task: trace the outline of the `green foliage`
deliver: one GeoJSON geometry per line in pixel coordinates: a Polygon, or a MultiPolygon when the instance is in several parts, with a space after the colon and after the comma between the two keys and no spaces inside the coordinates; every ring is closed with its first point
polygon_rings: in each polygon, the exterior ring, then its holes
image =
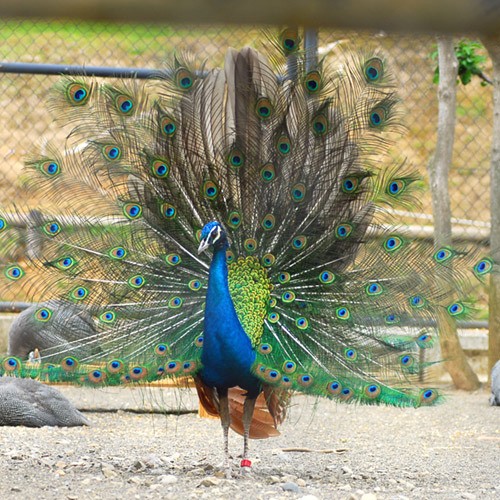
{"type": "MultiPolygon", "coordinates": [[[[466,38],[464,38],[455,45],[455,53],[458,60],[458,73],[457,84],[461,83],[466,86],[472,79],[474,75],[480,76],[483,80],[480,84],[484,86],[489,83],[485,78],[483,73],[484,69],[483,63],[487,60],[486,56],[476,53],[476,49],[484,50],[483,46],[478,42],[473,42],[466,38]]],[[[438,84],[439,80],[439,62],[437,45],[434,45],[435,50],[430,54],[430,58],[435,61],[436,66],[435,66],[433,82],[438,84]]]]}

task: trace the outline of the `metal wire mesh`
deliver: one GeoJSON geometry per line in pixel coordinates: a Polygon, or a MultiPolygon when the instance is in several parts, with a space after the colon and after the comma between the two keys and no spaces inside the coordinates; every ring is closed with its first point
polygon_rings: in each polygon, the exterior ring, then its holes
{"type": "MultiPolygon", "coordinates": [[[[193,53],[198,60],[208,59],[210,67],[222,64],[226,48],[251,45],[262,49],[265,41],[260,28],[225,26],[181,26],[137,25],[74,22],[9,21],[0,23],[0,59],[4,61],[158,68],[176,51],[193,53]]],[[[328,60],[345,47],[357,50],[375,49],[385,55],[396,80],[403,107],[406,132],[396,143],[397,154],[404,157],[426,177],[426,165],[434,151],[437,125],[437,85],[433,83],[433,62],[428,58],[436,42],[432,36],[405,36],[374,33],[336,32],[324,30],[319,33],[319,56],[328,60]]],[[[0,203],[29,201],[29,196],[23,191],[21,171],[24,159],[41,140],[64,139],[64,133],[58,129],[44,104],[48,91],[58,78],[50,76],[0,73],[0,118],[2,125],[0,147],[0,203]]],[[[454,156],[450,181],[453,217],[486,223],[489,219],[489,160],[492,114],[491,88],[482,86],[478,78],[465,87],[457,87],[457,121],[454,156]]],[[[426,183],[419,223],[432,224],[430,197],[426,183]]]]}

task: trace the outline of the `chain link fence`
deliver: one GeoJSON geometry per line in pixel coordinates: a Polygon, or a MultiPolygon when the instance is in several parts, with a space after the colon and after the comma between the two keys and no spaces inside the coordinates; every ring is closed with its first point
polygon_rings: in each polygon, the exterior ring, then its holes
{"type": "MultiPolygon", "coordinates": [[[[273,50],[259,28],[234,26],[180,26],[117,24],[73,22],[9,21],[0,23],[0,61],[16,62],[150,68],[162,68],[165,61],[176,51],[191,53],[200,61],[207,59],[209,67],[221,65],[227,48],[251,45],[265,52],[273,50]]],[[[385,55],[396,81],[402,104],[406,133],[396,141],[395,153],[407,159],[427,180],[426,166],[434,151],[437,125],[437,85],[433,83],[434,62],[429,59],[437,40],[431,36],[392,35],[384,33],[341,32],[320,30],[318,44],[319,57],[330,63],[345,49],[374,50],[385,55]]],[[[22,187],[22,165],[30,151],[48,141],[63,141],[65,134],[54,122],[46,106],[47,93],[58,77],[45,75],[0,73],[0,118],[2,125],[0,147],[0,203],[34,204],[22,187]]],[[[489,216],[489,163],[492,120],[492,94],[490,86],[483,87],[477,77],[469,85],[457,87],[457,121],[454,156],[450,180],[452,211],[455,224],[469,225],[473,224],[487,235],[489,216]]],[[[421,212],[415,223],[432,225],[430,194],[426,180],[421,212]]]]}

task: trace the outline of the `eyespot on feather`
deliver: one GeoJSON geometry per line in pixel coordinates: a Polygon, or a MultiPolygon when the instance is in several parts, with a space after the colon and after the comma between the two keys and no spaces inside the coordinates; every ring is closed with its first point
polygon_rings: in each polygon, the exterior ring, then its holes
{"type": "Polygon", "coordinates": [[[188,374],[193,372],[196,371],[197,367],[197,363],[193,360],[189,361],[187,361],[183,363],[182,368],[183,373],[188,374]]]}
{"type": "Polygon", "coordinates": [[[303,83],[304,88],[308,94],[313,95],[318,94],[322,89],[323,85],[323,81],[321,75],[318,71],[312,71],[306,74],[304,78],[303,83]]]}
{"type": "Polygon", "coordinates": [[[261,261],[262,265],[267,268],[272,266],[275,262],[275,256],[271,254],[266,254],[262,257],[261,261]]]}
{"type": "Polygon", "coordinates": [[[142,213],[142,206],[136,203],[128,203],[123,206],[123,212],[126,217],[131,220],[135,220],[141,217],[142,213]]]}
{"type": "Polygon", "coordinates": [[[268,98],[260,98],[257,102],[255,107],[256,115],[262,119],[266,120],[272,117],[274,111],[273,106],[271,102],[268,98]]]}
{"type": "Polygon", "coordinates": [[[76,370],[78,368],[79,364],[78,360],[71,356],[69,356],[64,358],[61,362],[61,367],[64,371],[68,372],[72,372],[76,370]]]}
{"type": "Polygon", "coordinates": [[[403,246],[403,239],[398,236],[394,235],[393,235],[386,238],[383,245],[385,250],[389,252],[393,252],[399,249],[403,246]]]}
{"type": "Polygon", "coordinates": [[[107,160],[112,161],[116,161],[120,160],[121,156],[122,153],[121,148],[116,145],[106,145],[102,147],[102,151],[103,155],[107,160]]]}
{"type": "Polygon", "coordinates": [[[37,165],[39,170],[49,178],[53,178],[60,174],[61,169],[60,168],[59,163],[54,160],[47,160],[42,162],[37,165]]]}
{"type": "Polygon", "coordinates": [[[115,100],[115,106],[118,112],[123,115],[131,115],[134,110],[134,104],[133,100],[130,96],[124,95],[118,95],[115,100]]]}
{"type": "Polygon", "coordinates": [[[169,374],[174,374],[180,371],[181,367],[181,363],[179,361],[175,360],[170,360],[165,367],[166,372],[169,374]]]}
{"type": "Polygon", "coordinates": [[[329,394],[333,396],[337,396],[341,393],[342,389],[342,385],[336,380],[332,381],[327,384],[327,390],[329,394]]]}
{"type": "Polygon", "coordinates": [[[61,228],[59,224],[54,221],[46,223],[43,227],[43,230],[47,235],[52,237],[55,236],[61,232],[61,228]]]}
{"type": "Polygon", "coordinates": [[[354,394],[353,390],[347,387],[341,390],[339,397],[342,401],[346,402],[350,400],[354,395],[354,394]]]}
{"type": "Polygon", "coordinates": [[[203,195],[204,197],[210,200],[214,200],[217,196],[219,192],[217,185],[213,182],[213,181],[209,180],[203,183],[203,189],[202,187],[203,195]]]}
{"type": "Polygon", "coordinates": [[[165,356],[169,351],[168,345],[163,343],[157,344],[154,350],[155,354],[159,356],[165,356]]]}
{"type": "Polygon", "coordinates": [[[493,267],[493,262],[491,259],[487,258],[483,258],[475,264],[474,269],[475,276],[479,278],[491,272],[493,267]]]}
{"type": "Polygon", "coordinates": [[[372,57],[365,62],[363,69],[363,71],[365,78],[368,83],[376,83],[380,82],[383,78],[384,74],[384,66],[383,62],[380,58],[376,57],[372,57]]]}
{"type": "Polygon", "coordinates": [[[302,374],[304,375],[298,375],[297,378],[297,383],[301,386],[305,388],[311,386],[313,383],[313,378],[311,375],[307,374],[302,374]]]}
{"type": "Polygon", "coordinates": [[[173,297],[169,302],[168,304],[170,308],[175,309],[179,308],[182,306],[183,300],[179,297],[173,297]]]}
{"type": "Polygon", "coordinates": [[[298,50],[300,41],[298,32],[298,28],[286,28],[281,31],[278,38],[280,46],[286,56],[298,50]]]}
{"type": "Polygon", "coordinates": [[[4,274],[8,279],[13,280],[17,280],[21,279],[24,276],[25,272],[20,266],[14,265],[5,269],[4,274]]]}
{"type": "Polygon", "coordinates": [[[45,308],[38,309],[35,314],[35,317],[38,321],[45,322],[49,321],[52,315],[52,311],[50,309],[43,307],[45,308]]]}
{"type": "Polygon", "coordinates": [[[257,241],[253,238],[249,238],[244,241],[244,247],[247,252],[253,253],[257,248],[257,241]]]}
{"type": "Polygon", "coordinates": [[[102,371],[98,370],[92,370],[87,376],[89,382],[90,382],[97,385],[97,384],[101,384],[105,382],[106,376],[102,371]]]}
{"type": "Polygon", "coordinates": [[[274,229],[276,222],[274,215],[270,214],[267,214],[263,219],[261,224],[264,230],[267,231],[274,229]]]}
{"type": "Polygon", "coordinates": [[[438,396],[438,394],[436,390],[432,389],[426,389],[420,392],[419,401],[420,405],[429,405],[433,403],[434,403],[438,396]]]}
{"type": "Polygon", "coordinates": [[[239,212],[237,211],[233,211],[228,215],[227,219],[227,223],[230,228],[235,229],[239,228],[241,226],[242,222],[241,216],[239,212]]]}
{"type": "Polygon", "coordinates": [[[312,128],[313,132],[317,137],[321,137],[328,133],[328,121],[326,117],[324,115],[320,114],[313,118],[312,123],[312,128]]]}
{"type": "Polygon", "coordinates": [[[108,372],[114,374],[118,373],[122,371],[124,367],[124,365],[122,361],[118,359],[115,359],[108,362],[106,368],[108,372]]]}
{"type": "Polygon", "coordinates": [[[189,91],[194,83],[194,76],[190,71],[185,68],[182,67],[176,70],[174,82],[175,81],[176,86],[181,90],[184,91],[189,91]]]}
{"type": "Polygon", "coordinates": [[[276,172],[275,167],[270,163],[268,163],[264,165],[260,171],[261,178],[264,183],[268,183],[274,180],[276,176],[276,172]]]}
{"type": "Polygon", "coordinates": [[[296,370],[296,363],[290,360],[288,360],[283,363],[283,365],[282,370],[286,373],[290,374],[295,372],[296,370]]]}
{"type": "Polygon", "coordinates": [[[168,177],[170,170],[169,164],[166,160],[159,158],[152,160],[150,164],[152,173],[156,178],[163,179],[168,177]]]}
{"type": "Polygon", "coordinates": [[[79,106],[83,105],[87,102],[90,95],[90,89],[88,85],[82,82],[72,82],[66,86],[65,92],[69,103],[74,106],[79,106]]]}
{"type": "Polygon", "coordinates": [[[127,251],[122,247],[115,247],[110,250],[108,254],[111,258],[119,260],[123,259],[127,254],[127,251]]]}
{"type": "Polygon", "coordinates": [[[174,136],[176,132],[176,126],[175,122],[172,118],[168,116],[165,116],[161,118],[160,123],[160,128],[162,135],[166,136],[166,137],[170,138],[174,137],[174,136]]]}
{"type": "Polygon", "coordinates": [[[109,324],[114,322],[116,318],[116,313],[112,311],[106,311],[100,315],[99,318],[101,322],[109,324]]]}
{"type": "Polygon", "coordinates": [[[292,248],[295,250],[303,250],[307,245],[307,237],[303,235],[299,235],[294,238],[292,242],[292,248]]]}
{"type": "Polygon", "coordinates": [[[128,283],[132,288],[137,289],[142,288],[146,282],[145,278],[143,276],[139,275],[135,275],[128,280],[128,283]]]}
{"type": "Polygon", "coordinates": [[[168,203],[164,203],[160,205],[160,211],[163,216],[168,220],[172,220],[176,219],[177,215],[177,209],[172,205],[168,203]]]}
{"type": "Polygon", "coordinates": [[[344,223],[343,224],[339,224],[335,229],[335,237],[340,240],[342,240],[346,239],[351,235],[353,228],[350,224],[344,223]]]}
{"type": "Polygon", "coordinates": [[[129,372],[130,379],[133,381],[138,381],[142,380],[147,377],[148,373],[148,371],[145,367],[139,366],[134,366],[129,372]]]}
{"type": "Polygon", "coordinates": [[[366,386],[364,390],[364,392],[365,396],[371,399],[375,399],[380,395],[381,391],[381,389],[379,385],[375,384],[371,384],[367,386],[366,386]]]}
{"type": "Polygon", "coordinates": [[[285,135],[283,135],[278,138],[277,145],[277,149],[279,154],[284,157],[291,151],[292,145],[290,139],[285,135]]]}
{"type": "Polygon", "coordinates": [[[278,371],[274,369],[268,368],[264,373],[264,378],[270,382],[277,382],[281,379],[281,375],[278,371]]]}
{"type": "Polygon", "coordinates": [[[261,354],[267,355],[271,353],[272,351],[272,346],[266,343],[265,343],[258,345],[258,352],[261,354]]]}
{"type": "Polygon", "coordinates": [[[175,253],[167,254],[164,258],[165,262],[170,266],[175,266],[179,265],[182,261],[182,260],[179,254],[175,253]]]}
{"type": "Polygon", "coordinates": [[[77,287],[72,291],[70,297],[76,300],[81,300],[85,299],[88,295],[89,294],[89,290],[87,288],[83,287],[77,287]]]}
{"type": "Polygon", "coordinates": [[[228,157],[228,162],[229,166],[235,169],[239,169],[240,168],[244,165],[245,161],[245,157],[243,153],[239,148],[235,147],[229,152],[228,157]]]}
{"type": "Polygon", "coordinates": [[[21,362],[18,358],[11,356],[6,358],[5,358],[2,363],[3,368],[5,372],[7,372],[11,373],[20,370],[21,366],[22,366],[21,362]]]}
{"type": "Polygon", "coordinates": [[[278,322],[280,317],[278,313],[274,312],[272,312],[268,314],[268,320],[272,323],[276,323],[278,322]]]}
{"type": "Polygon", "coordinates": [[[319,280],[322,284],[327,285],[332,284],[335,280],[335,274],[332,272],[328,270],[323,270],[319,275],[319,280]]]}
{"type": "Polygon", "coordinates": [[[75,266],[76,265],[76,261],[71,257],[70,256],[66,256],[66,257],[61,258],[54,262],[53,265],[57,268],[64,271],[69,269],[75,266]]]}

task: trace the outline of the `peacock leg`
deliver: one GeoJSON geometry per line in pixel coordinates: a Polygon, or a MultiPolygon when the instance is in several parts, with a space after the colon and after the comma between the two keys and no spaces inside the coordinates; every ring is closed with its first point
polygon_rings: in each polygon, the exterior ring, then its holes
{"type": "Polygon", "coordinates": [[[224,452],[225,456],[224,461],[224,467],[226,471],[226,477],[229,479],[231,475],[229,463],[229,455],[228,438],[230,423],[231,422],[229,410],[228,391],[227,389],[217,389],[219,400],[219,412],[222,426],[223,430],[224,442],[224,452]]]}
{"type": "Polygon", "coordinates": [[[256,396],[255,398],[251,398],[247,396],[244,403],[243,414],[242,420],[244,431],[244,445],[243,456],[241,464],[241,470],[246,472],[250,470],[251,463],[248,459],[248,444],[250,429],[254,411],[256,400],[256,396]]]}

